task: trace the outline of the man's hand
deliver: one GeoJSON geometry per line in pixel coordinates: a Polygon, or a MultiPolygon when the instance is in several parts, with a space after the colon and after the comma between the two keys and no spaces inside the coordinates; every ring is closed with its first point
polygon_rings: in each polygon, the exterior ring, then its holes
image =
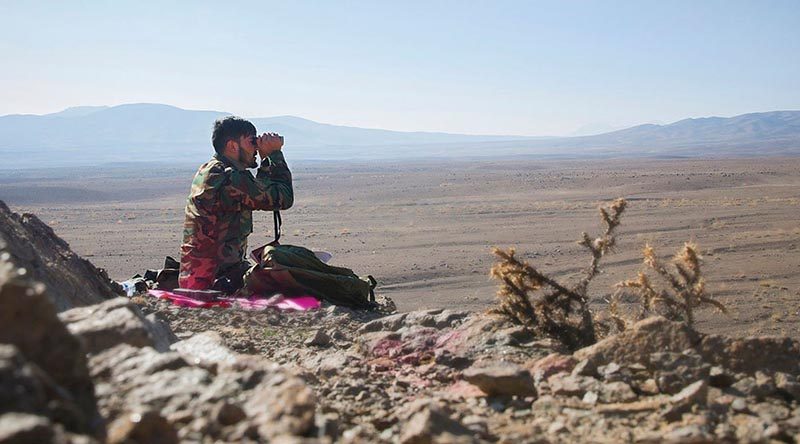
{"type": "Polygon", "coordinates": [[[266,157],[273,152],[280,151],[284,142],[284,138],[277,133],[269,133],[265,133],[258,137],[257,138],[257,149],[259,154],[262,159],[266,157]]]}

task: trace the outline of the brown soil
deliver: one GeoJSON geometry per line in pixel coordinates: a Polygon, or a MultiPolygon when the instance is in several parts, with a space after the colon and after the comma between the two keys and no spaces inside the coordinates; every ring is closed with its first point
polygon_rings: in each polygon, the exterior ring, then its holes
{"type": "MultiPolygon", "coordinates": [[[[688,239],[698,243],[705,257],[704,267],[710,292],[731,309],[728,317],[705,310],[699,314],[698,329],[734,335],[775,334],[800,337],[796,327],[800,319],[800,251],[797,244],[800,233],[800,159],[749,159],[745,160],[680,160],[548,162],[540,161],[354,165],[292,165],[296,181],[296,207],[284,213],[284,242],[333,252],[333,262],[379,278],[379,292],[393,299],[401,311],[440,307],[482,310],[493,303],[496,286],[488,277],[492,246],[516,246],[521,256],[563,280],[573,279],[590,258],[575,242],[583,230],[596,235],[601,227],[595,211],[598,203],[622,196],[629,200],[614,254],[605,259],[605,272],[591,284],[596,305],[612,292],[612,283],[636,275],[644,242],[651,242],[660,256],[669,257],[688,239]]],[[[0,197],[16,212],[34,212],[79,254],[107,270],[112,278],[122,279],[148,268],[159,268],[165,255],[178,255],[184,203],[193,168],[150,167],[60,171],[21,171],[0,182],[0,197]]],[[[256,215],[253,247],[271,238],[271,214],[256,215]]]]}

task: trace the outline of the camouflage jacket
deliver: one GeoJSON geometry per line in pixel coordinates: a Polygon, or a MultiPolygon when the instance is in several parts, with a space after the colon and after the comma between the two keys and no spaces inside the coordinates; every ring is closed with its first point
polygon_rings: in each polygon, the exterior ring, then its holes
{"type": "Polygon", "coordinates": [[[207,289],[213,285],[215,278],[229,268],[245,260],[248,236],[253,231],[252,210],[264,210],[287,209],[293,204],[292,178],[281,151],[276,151],[263,160],[254,177],[246,167],[218,153],[208,162],[201,166],[194,177],[186,205],[180,266],[179,284],[182,288],[207,289]]]}

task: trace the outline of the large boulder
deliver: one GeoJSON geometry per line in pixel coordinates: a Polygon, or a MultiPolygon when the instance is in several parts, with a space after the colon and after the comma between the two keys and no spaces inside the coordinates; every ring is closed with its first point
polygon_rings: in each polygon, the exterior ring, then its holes
{"type": "Polygon", "coordinates": [[[768,373],[783,372],[796,375],[800,373],[800,342],[787,337],[757,337],[735,338],[719,335],[705,335],[697,348],[706,361],[714,365],[718,365],[735,372],[753,374],[757,371],[768,373]]]}
{"type": "Polygon", "coordinates": [[[697,368],[708,365],[715,365],[734,372],[753,374],[757,371],[769,373],[782,372],[795,375],[800,374],[800,342],[787,337],[759,337],[735,338],[719,335],[705,335],[690,328],[687,324],[668,320],[662,317],[652,317],[634,324],[631,328],[588,347],[576,351],[573,356],[578,360],[585,360],[588,366],[592,368],[611,363],[623,365],[650,363],[663,370],[665,363],[682,357],[694,356],[695,365],[686,366],[697,368]],[[665,361],[659,364],[652,362],[660,353],[667,353],[655,361],[665,361]]]}
{"type": "Polygon", "coordinates": [[[60,313],[59,317],[67,326],[71,333],[81,339],[85,346],[88,353],[95,354],[123,343],[138,347],[150,346],[160,351],[167,351],[172,343],[178,341],[168,324],[152,315],[145,316],[138,306],[125,297],[119,297],[91,306],[76,308],[60,313]]]}
{"type": "Polygon", "coordinates": [[[7,412],[20,412],[46,415],[48,401],[45,387],[47,383],[42,376],[41,371],[28,362],[15,346],[7,344],[0,344],[0,413],[7,412]]]}
{"type": "Polygon", "coordinates": [[[317,404],[315,394],[307,384],[282,367],[254,356],[239,355],[224,347],[218,335],[203,335],[201,341],[191,339],[174,344],[173,351],[161,353],[151,347],[137,347],[123,343],[92,356],[88,364],[96,382],[100,408],[109,421],[109,437],[111,442],[125,442],[134,435],[153,443],[151,435],[167,436],[172,443],[174,435],[182,441],[200,441],[204,439],[218,439],[229,443],[245,440],[267,442],[281,436],[314,436],[317,404]],[[148,420],[143,425],[131,419],[148,420]],[[204,347],[214,352],[202,352],[204,347]]]}
{"type": "Polygon", "coordinates": [[[700,342],[700,335],[685,324],[668,320],[662,317],[652,317],[636,323],[628,330],[600,341],[593,345],[579,350],[574,353],[574,357],[579,361],[586,360],[592,368],[613,362],[622,365],[648,362],[651,354],[659,352],[674,352],[679,353],[685,350],[693,348],[700,342]]]}
{"type": "Polygon", "coordinates": [[[48,289],[47,296],[59,312],[74,307],[95,304],[115,295],[121,294],[118,286],[110,281],[106,273],[98,269],[88,261],[73,252],[65,241],[55,234],[53,230],[32,213],[19,215],[10,211],[4,202],[0,200],[0,257],[20,268],[24,269],[26,274],[36,281],[43,283],[48,289]]]}
{"type": "Polygon", "coordinates": [[[0,386],[10,385],[11,391],[24,390],[13,403],[4,405],[2,410],[43,413],[27,404],[37,405],[42,395],[46,405],[45,414],[55,422],[59,422],[68,430],[80,433],[90,433],[100,436],[104,431],[104,423],[97,411],[93,384],[89,374],[85,352],[81,342],[69,333],[58,317],[54,306],[45,293],[44,285],[32,283],[20,276],[20,271],[0,258],[0,344],[12,345],[13,349],[5,348],[6,361],[0,386]],[[34,375],[21,381],[18,377],[25,374],[34,375]]]}

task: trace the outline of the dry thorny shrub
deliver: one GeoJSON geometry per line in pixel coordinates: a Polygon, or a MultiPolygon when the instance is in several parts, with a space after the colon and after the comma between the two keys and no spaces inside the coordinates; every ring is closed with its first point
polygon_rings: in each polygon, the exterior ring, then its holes
{"type": "MultiPolygon", "coordinates": [[[[591,261],[578,282],[570,286],[558,282],[525,261],[517,259],[513,247],[507,250],[493,249],[500,260],[491,268],[491,276],[502,282],[498,294],[499,304],[492,311],[506,316],[514,322],[529,327],[537,334],[558,339],[572,349],[595,343],[598,335],[594,318],[588,306],[589,298],[587,292],[590,281],[598,274],[600,261],[615,245],[615,229],[620,225],[620,218],[626,207],[626,201],[620,197],[606,207],[600,207],[600,214],[605,227],[603,234],[594,239],[584,232],[578,243],[586,248],[591,254],[591,261]]],[[[640,272],[637,279],[617,283],[618,290],[609,304],[610,317],[618,330],[623,330],[627,324],[619,309],[620,297],[627,291],[634,291],[640,304],[638,319],[654,314],[661,314],[670,319],[686,321],[690,325],[694,322],[693,311],[698,305],[709,304],[723,311],[725,306],[705,294],[705,285],[700,270],[700,258],[694,245],[688,243],[670,264],[674,270],[669,269],[657,259],[653,250],[649,245],[644,248],[644,264],[653,270],[671,286],[673,292],[655,290],[651,284],[651,280],[645,272],[640,272]]],[[[597,324],[601,330],[611,330],[610,326],[597,324]]]]}
{"type": "Polygon", "coordinates": [[[637,278],[621,282],[616,285],[617,290],[609,302],[609,312],[618,329],[624,330],[628,322],[620,311],[620,301],[627,295],[632,294],[639,300],[639,309],[635,316],[636,320],[655,314],[661,315],[669,319],[683,321],[691,326],[694,322],[694,309],[702,305],[710,305],[725,313],[725,306],[707,294],[705,283],[700,270],[701,257],[695,244],[687,243],[674,257],[668,266],[658,259],[652,246],[646,245],[643,251],[643,268],[638,274],[637,278]],[[654,272],[656,277],[667,285],[663,288],[657,290],[653,285],[653,280],[646,271],[654,272]]]}
{"type": "Polygon", "coordinates": [[[626,207],[627,203],[623,198],[614,200],[608,207],[600,207],[600,214],[605,227],[603,234],[596,238],[591,238],[585,231],[578,243],[586,248],[591,254],[592,258],[581,279],[573,285],[567,286],[556,281],[525,261],[521,262],[517,259],[513,248],[506,251],[495,248],[493,253],[501,259],[491,268],[491,276],[501,281],[501,286],[498,292],[499,304],[493,311],[505,315],[515,322],[529,327],[538,334],[558,339],[571,348],[576,348],[596,342],[597,336],[592,315],[588,307],[589,300],[587,293],[589,283],[597,275],[601,258],[612,249],[615,243],[614,231],[620,225],[620,218],[626,207]],[[544,290],[538,295],[537,290],[544,290]]]}

